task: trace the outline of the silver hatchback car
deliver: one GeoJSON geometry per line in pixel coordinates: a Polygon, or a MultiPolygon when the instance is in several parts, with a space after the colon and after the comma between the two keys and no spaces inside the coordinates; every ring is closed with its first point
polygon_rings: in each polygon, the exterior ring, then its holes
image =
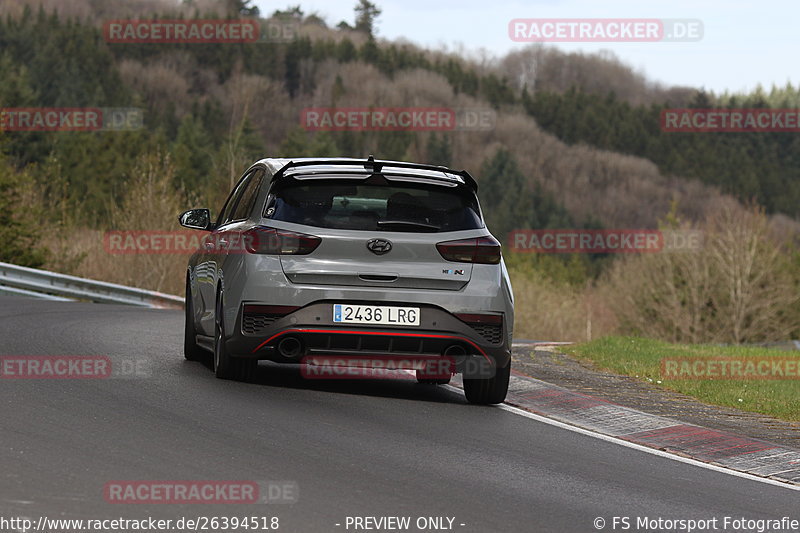
{"type": "Polygon", "coordinates": [[[479,404],[502,403],[508,390],[514,315],[512,289],[499,244],[485,226],[476,195],[478,186],[468,172],[427,165],[377,160],[365,159],[264,159],[253,164],[236,184],[215,222],[207,209],[192,209],[179,216],[182,226],[209,231],[201,249],[190,257],[186,279],[185,358],[195,361],[212,351],[214,372],[219,378],[249,380],[259,360],[306,365],[320,364],[326,357],[356,365],[414,369],[419,383],[448,384],[452,375],[461,372],[467,401],[479,404]],[[396,366],[386,365],[386,361],[401,361],[396,366]]]}

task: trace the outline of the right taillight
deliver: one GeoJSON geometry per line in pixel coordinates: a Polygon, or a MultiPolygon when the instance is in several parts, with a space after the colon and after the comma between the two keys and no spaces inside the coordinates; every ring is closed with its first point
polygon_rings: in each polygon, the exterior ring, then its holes
{"type": "Polygon", "coordinates": [[[496,314],[485,314],[463,313],[455,313],[454,315],[465,323],[479,325],[502,325],[502,315],[496,314]]]}
{"type": "Polygon", "coordinates": [[[499,264],[501,257],[501,245],[495,238],[489,236],[485,237],[473,238],[442,242],[435,246],[443,258],[449,261],[460,262],[486,264],[499,264]]]}

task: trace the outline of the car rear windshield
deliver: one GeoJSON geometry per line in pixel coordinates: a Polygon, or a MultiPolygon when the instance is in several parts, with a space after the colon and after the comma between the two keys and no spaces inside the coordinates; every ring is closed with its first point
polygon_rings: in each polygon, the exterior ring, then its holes
{"type": "Polygon", "coordinates": [[[462,186],[452,187],[414,183],[371,184],[355,183],[351,180],[317,180],[305,183],[296,182],[285,185],[270,193],[265,210],[265,218],[323,228],[413,232],[441,232],[483,228],[476,197],[473,193],[462,186]]]}

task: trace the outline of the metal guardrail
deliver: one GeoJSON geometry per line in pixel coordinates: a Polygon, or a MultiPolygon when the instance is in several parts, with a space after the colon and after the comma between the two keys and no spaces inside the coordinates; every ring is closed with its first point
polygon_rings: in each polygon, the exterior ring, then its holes
{"type": "Polygon", "coordinates": [[[184,303],[183,297],[110,283],[93,280],[0,262],[0,292],[41,296],[52,300],[66,298],[105,303],[115,303],[154,308],[182,308],[184,303]]]}
{"type": "MultiPolygon", "coordinates": [[[[115,303],[154,308],[184,308],[184,297],[104,282],[0,262],[0,293],[18,294],[42,298],[54,301],[87,300],[103,303],[115,303]]],[[[780,343],[763,343],[755,345],[786,350],[800,350],[800,340],[791,340],[780,343]]],[[[560,345],[573,344],[570,342],[546,342],[521,339],[515,341],[514,345],[560,345]]]]}

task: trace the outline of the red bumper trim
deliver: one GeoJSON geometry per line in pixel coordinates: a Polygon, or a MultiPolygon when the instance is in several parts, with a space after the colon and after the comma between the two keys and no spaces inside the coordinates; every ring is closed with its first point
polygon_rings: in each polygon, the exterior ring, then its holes
{"type": "Polygon", "coordinates": [[[490,357],[476,344],[472,341],[464,337],[453,335],[432,334],[401,332],[391,333],[366,330],[316,329],[312,328],[292,328],[280,332],[272,336],[257,346],[251,353],[255,353],[275,339],[281,336],[291,333],[319,333],[342,334],[370,335],[383,336],[421,337],[428,338],[453,339],[468,343],[473,347],[492,364],[495,364],[490,357]]]}

